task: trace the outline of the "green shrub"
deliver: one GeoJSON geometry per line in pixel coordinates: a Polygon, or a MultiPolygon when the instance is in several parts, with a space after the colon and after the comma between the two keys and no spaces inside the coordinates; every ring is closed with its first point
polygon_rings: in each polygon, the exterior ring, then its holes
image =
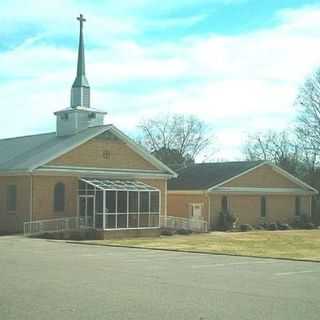
{"type": "Polygon", "coordinates": [[[313,229],[314,229],[317,227],[311,222],[307,222],[309,223],[305,223],[303,227],[305,229],[310,229],[308,230],[313,229]]]}
{"type": "Polygon", "coordinates": [[[278,227],[277,223],[270,223],[268,226],[268,230],[269,230],[273,231],[278,230],[278,227]]]}
{"type": "Polygon", "coordinates": [[[249,224],[241,224],[240,226],[240,230],[241,232],[245,232],[253,230],[253,227],[249,224]]]}
{"type": "Polygon", "coordinates": [[[176,230],[176,233],[180,235],[189,235],[193,232],[191,230],[185,229],[180,229],[176,230]]]}
{"type": "Polygon", "coordinates": [[[161,235],[170,236],[174,235],[174,231],[171,229],[161,229],[160,232],[161,235]]]}
{"type": "Polygon", "coordinates": [[[222,231],[229,230],[234,228],[234,225],[237,221],[237,217],[232,213],[228,210],[224,211],[219,212],[219,216],[218,229],[222,231]]]}
{"type": "Polygon", "coordinates": [[[294,223],[294,227],[296,228],[303,229],[314,229],[315,227],[316,226],[312,223],[312,219],[311,216],[304,214],[300,215],[302,216],[297,217],[294,223]]]}
{"type": "Polygon", "coordinates": [[[281,230],[289,230],[292,228],[288,225],[290,224],[278,223],[278,229],[281,230]]]}

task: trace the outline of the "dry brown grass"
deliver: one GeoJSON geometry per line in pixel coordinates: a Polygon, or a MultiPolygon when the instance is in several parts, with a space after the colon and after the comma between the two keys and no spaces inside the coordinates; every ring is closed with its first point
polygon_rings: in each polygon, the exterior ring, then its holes
{"type": "Polygon", "coordinates": [[[208,253],[220,253],[253,256],[287,258],[313,260],[320,261],[320,230],[292,230],[288,231],[266,231],[244,232],[214,232],[206,234],[194,234],[186,236],[182,235],[166,236],[162,236],[159,238],[134,238],[122,240],[113,240],[89,241],[87,242],[109,245],[131,246],[136,247],[165,249],[169,249],[187,251],[194,251],[208,253]]]}

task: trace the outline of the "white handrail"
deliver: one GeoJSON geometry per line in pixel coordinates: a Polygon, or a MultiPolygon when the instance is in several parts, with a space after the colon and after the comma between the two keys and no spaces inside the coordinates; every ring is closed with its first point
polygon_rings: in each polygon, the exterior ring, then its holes
{"type": "Polygon", "coordinates": [[[24,224],[24,235],[32,235],[57,232],[70,231],[78,230],[82,228],[93,228],[92,221],[92,217],[68,217],[66,218],[61,218],[41,220],[26,222],[24,224]]]}

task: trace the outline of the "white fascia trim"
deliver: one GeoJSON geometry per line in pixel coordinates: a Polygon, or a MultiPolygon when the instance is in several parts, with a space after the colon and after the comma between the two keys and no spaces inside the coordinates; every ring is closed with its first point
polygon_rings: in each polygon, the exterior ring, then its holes
{"type": "Polygon", "coordinates": [[[309,192],[310,190],[314,193],[312,194],[316,194],[320,193],[314,188],[288,172],[284,170],[278,166],[272,163],[268,163],[272,168],[275,171],[284,176],[294,183],[298,185],[299,185],[305,189],[307,189],[309,192]]]}
{"type": "Polygon", "coordinates": [[[58,152],[54,155],[32,166],[30,169],[33,170],[41,166],[46,164],[51,161],[71,151],[77,147],[85,143],[95,137],[111,129],[111,125],[105,125],[97,132],[89,136],[74,144],[68,148],[65,148],[63,151],[59,152],[58,152]]]}
{"type": "Polygon", "coordinates": [[[267,188],[245,187],[220,187],[215,189],[210,192],[212,194],[226,193],[241,194],[284,194],[305,195],[312,195],[315,193],[311,191],[307,191],[303,189],[295,188],[267,188]]]}
{"type": "Polygon", "coordinates": [[[229,182],[246,174],[249,173],[254,170],[264,165],[268,164],[267,162],[263,162],[259,164],[258,165],[247,170],[226,180],[218,184],[213,186],[208,189],[208,192],[210,192],[219,187],[229,182]]]}
{"type": "Polygon", "coordinates": [[[137,169],[127,169],[102,167],[104,168],[98,167],[77,166],[55,165],[45,165],[38,168],[41,169],[48,169],[59,170],[61,169],[68,170],[97,171],[117,172],[128,173],[138,173],[163,174],[163,172],[155,170],[137,169]]]}
{"type": "Polygon", "coordinates": [[[126,191],[143,192],[161,192],[160,189],[154,187],[146,184],[145,183],[143,184],[151,188],[147,189],[125,189],[109,188],[105,188],[94,183],[94,182],[84,178],[80,178],[80,180],[100,190],[105,191],[126,191]]]}
{"type": "Polygon", "coordinates": [[[75,112],[81,110],[79,111],[84,111],[90,113],[94,112],[96,113],[105,114],[106,116],[107,112],[100,110],[92,108],[87,108],[79,106],[75,108],[73,108],[69,107],[64,109],[59,110],[54,112],[54,116],[60,113],[70,112],[69,113],[75,112]]]}
{"type": "Polygon", "coordinates": [[[168,190],[167,192],[169,196],[171,194],[176,195],[174,194],[179,195],[203,195],[207,193],[207,190],[168,190]]]}
{"type": "Polygon", "coordinates": [[[148,152],[148,151],[138,144],[132,139],[126,135],[118,129],[115,126],[111,125],[111,128],[114,132],[121,140],[125,141],[128,146],[135,152],[154,165],[161,170],[163,170],[169,172],[171,177],[176,177],[178,176],[176,172],[175,172],[155,157],[148,152]]]}
{"type": "Polygon", "coordinates": [[[34,171],[34,175],[52,175],[81,176],[85,177],[87,176],[98,177],[121,178],[136,178],[141,179],[146,178],[146,179],[150,178],[155,179],[165,179],[171,176],[170,175],[161,173],[159,174],[139,172],[128,172],[114,171],[94,170],[90,170],[86,169],[82,170],[78,169],[52,169],[40,168],[35,170],[34,171]]]}
{"type": "Polygon", "coordinates": [[[20,171],[17,170],[13,171],[5,171],[1,172],[0,170],[0,176],[24,176],[29,175],[33,172],[31,171],[24,171],[26,170],[20,171]]]}

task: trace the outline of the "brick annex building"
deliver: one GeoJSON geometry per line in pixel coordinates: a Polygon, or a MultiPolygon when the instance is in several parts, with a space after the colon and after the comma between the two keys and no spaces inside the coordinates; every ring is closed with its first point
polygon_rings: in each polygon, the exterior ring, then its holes
{"type": "Polygon", "coordinates": [[[102,234],[123,231],[135,234],[159,234],[159,217],[166,214],[166,200],[167,180],[177,175],[113,125],[104,125],[105,112],[90,107],[90,89],[85,72],[85,64],[83,34],[83,26],[84,18],[79,15],[80,31],[77,70],[77,74],[71,90],[71,106],[56,112],[56,132],[0,140],[0,233],[23,232],[24,222],[69,217],[82,217],[102,234]]]}
{"type": "Polygon", "coordinates": [[[236,162],[225,162],[196,164],[178,171],[178,177],[171,179],[168,183],[168,215],[173,215],[180,217],[200,218],[208,222],[209,229],[215,229],[219,226],[221,212],[229,212],[236,216],[239,224],[250,224],[254,226],[279,222],[293,224],[304,216],[312,217],[312,198],[318,194],[317,190],[272,163],[265,161],[238,161],[236,162]]]}

